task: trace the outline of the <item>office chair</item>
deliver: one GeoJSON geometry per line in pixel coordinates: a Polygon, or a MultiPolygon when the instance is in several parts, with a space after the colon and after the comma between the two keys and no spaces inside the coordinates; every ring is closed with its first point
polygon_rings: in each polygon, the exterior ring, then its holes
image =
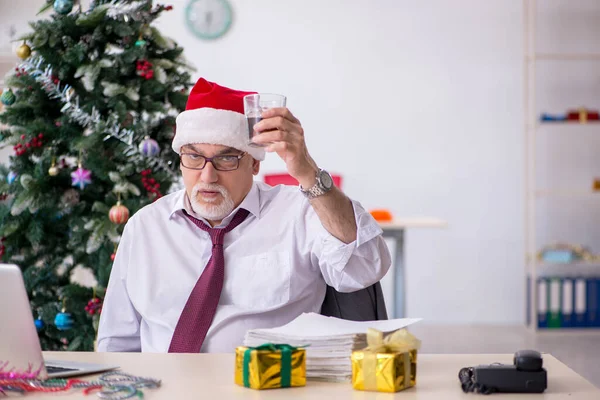
{"type": "MultiPolygon", "coordinates": [[[[335,317],[343,319],[357,321],[384,320],[388,319],[381,285],[379,282],[367,288],[351,293],[342,293],[327,285],[327,292],[321,310],[322,315],[335,317]]],[[[297,186],[298,181],[285,172],[280,174],[264,174],[264,182],[272,186],[279,184],[297,186]]],[[[340,189],[342,184],[342,179],[340,175],[332,175],[333,183],[340,189]]]]}

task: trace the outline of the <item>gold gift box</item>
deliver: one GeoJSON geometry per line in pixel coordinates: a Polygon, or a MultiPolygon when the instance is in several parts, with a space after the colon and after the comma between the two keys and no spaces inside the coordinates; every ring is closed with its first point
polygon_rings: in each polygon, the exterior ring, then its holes
{"type": "Polygon", "coordinates": [[[369,368],[365,370],[364,365],[365,351],[354,351],[352,354],[353,388],[357,390],[374,390],[382,392],[397,392],[412,387],[416,385],[417,349],[402,353],[375,353],[376,359],[374,369],[369,368]],[[374,381],[374,387],[365,384],[365,373],[375,375],[370,379],[374,381]]]}
{"type": "Polygon", "coordinates": [[[236,348],[235,371],[235,382],[236,384],[254,389],[269,389],[274,388],[306,386],[306,353],[304,348],[296,348],[285,345],[275,345],[267,344],[256,348],[252,348],[241,346],[236,348]],[[287,356],[283,353],[287,352],[287,356]],[[287,366],[283,365],[287,362],[287,366]]]}
{"type": "Polygon", "coordinates": [[[364,391],[396,392],[416,386],[417,362],[417,354],[420,347],[420,341],[403,329],[383,339],[383,333],[370,328],[367,335],[368,347],[364,349],[353,351],[351,356],[352,372],[352,384],[354,389],[364,391]]]}

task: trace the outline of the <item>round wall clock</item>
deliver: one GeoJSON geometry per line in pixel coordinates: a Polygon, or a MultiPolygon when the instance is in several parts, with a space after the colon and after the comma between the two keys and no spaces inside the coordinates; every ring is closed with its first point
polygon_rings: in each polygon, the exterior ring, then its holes
{"type": "Polygon", "coordinates": [[[222,37],[230,28],[232,21],[233,13],[232,8],[228,0],[191,0],[188,4],[185,11],[185,16],[187,25],[191,32],[201,39],[208,40],[216,39],[222,37]]]}

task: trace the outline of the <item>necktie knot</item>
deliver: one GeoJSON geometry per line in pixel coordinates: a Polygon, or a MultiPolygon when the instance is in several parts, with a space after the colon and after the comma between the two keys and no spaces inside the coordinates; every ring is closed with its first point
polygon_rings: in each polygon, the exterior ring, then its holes
{"type": "Polygon", "coordinates": [[[211,238],[213,246],[222,246],[224,242],[224,238],[225,234],[229,232],[239,225],[245,220],[249,213],[249,211],[245,209],[239,209],[235,215],[226,227],[222,228],[212,228],[208,226],[200,220],[192,216],[187,213],[185,213],[188,218],[199,228],[207,232],[211,238]]]}

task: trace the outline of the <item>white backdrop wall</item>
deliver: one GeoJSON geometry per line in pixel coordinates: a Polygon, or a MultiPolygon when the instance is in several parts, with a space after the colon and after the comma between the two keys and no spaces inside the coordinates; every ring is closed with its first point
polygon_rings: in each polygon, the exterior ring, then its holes
{"type": "MultiPolygon", "coordinates": [[[[368,208],[389,208],[397,217],[432,216],[448,221],[448,229],[408,231],[407,247],[407,315],[439,323],[520,323],[524,321],[523,206],[524,193],[523,84],[523,10],[521,0],[461,1],[430,0],[417,2],[390,0],[365,1],[347,0],[230,0],[236,16],[229,34],[211,43],[195,38],[184,25],[185,0],[172,0],[175,9],[160,19],[159,28],[186,49],[186,56],[197,68],[194,78],[203,77],[234,88],[282,93],[288,96],[288,105],[303,123],[310,152],[321,167],[344,176],[343,190],[368,208]]],[[[8,22],[31,20],[42,0],[16,3],[0,0],[0,28],[4,31],[8,22]]],[[[272,154],[262,165],[262,172],[281,172],[285,165],[272,154]]]]}

